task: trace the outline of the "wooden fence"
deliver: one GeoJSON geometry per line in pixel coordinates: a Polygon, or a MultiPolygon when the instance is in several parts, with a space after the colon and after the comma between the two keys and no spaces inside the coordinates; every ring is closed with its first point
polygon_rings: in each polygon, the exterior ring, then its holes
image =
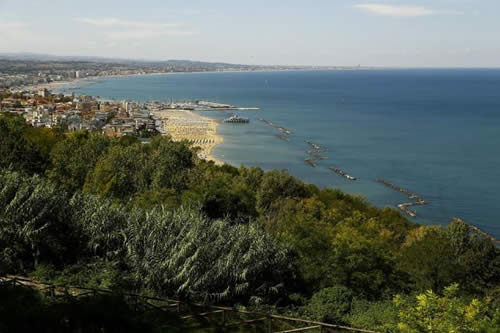
{"type": "Polygon", "coordinates": [[[233,327],[258,323],[263,327],[262,332],[271,333],[316,332],[351,332],[374,333],[378,332],[338,325],[273,314],[248,311],[227,307],[187,302],[168,298],[153,297],[130,293],[117,292],[109,290],[74,286],[58,286],[51,283],[36,281],[16,276],[0,277],[0,282],[32,289],[40,292],[44,292],[50,297],[71,297],[76,298],[100,295],[113,295],[121,297],[134,307],[135,311],[141,311],[152,310],[164,312],[176,313],[181,320],[185,320],[208,317],[216,321],[214,325],[229,329],[233,327]]]}

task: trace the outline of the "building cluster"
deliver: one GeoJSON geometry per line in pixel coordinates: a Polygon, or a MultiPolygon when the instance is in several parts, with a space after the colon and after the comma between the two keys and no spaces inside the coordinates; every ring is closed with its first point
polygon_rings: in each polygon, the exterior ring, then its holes
{"type": "Polygon", "coordinates": [[[65,82],[77,79],[91,78],[126,75],[135,75],[146,74],[143,70],[123,69],[97,70],[91,69],[86,70],[63,70],[59,71],[55,70],[24,73],[4,73],[0,72],[0,88],[17,88],[21,89],[26,86],[46,84],[56,82],[65,82]]]}
{"type": "Polygon", "coordinates": [[[61,127],[69,131],[87,130],[101,132],[109,136],[118,137],[125,136],[150,137],[163,131],[163,124],[153,118],[151,112],[157,108],[150,109],[151,105],[125,101],[116,102],[99,100],[90,96],[82,95],[78,96],[65,94],[53,94],[44,88],[35,92],[31,91],[25,91],[13,93],[4,90],[4,95],[0,99],[0,112],[13,113],[23,116],[26,121],[34,127],[45,127],[52,128],[61,127]]]}
{"type": "Polygon", "coordinates": [[[5,59],[0,56],[0,88],[16,88],[21,89],[26,86],[45,84],[55,82],[70,81],[76,79],[131,75],[139,75],[157,73],[188,72],[227,71],[247,71],[270,70],[291,70],[304,69],[304,67],[268,66],[234,65],[236,64],[213,63],[179,60],[173,60],[154,62],[128,61],[123,61],[116,60],[116,62],[102,61],[84,61],[80,59],[65,59],[64,61],[50,60],[35,60],[5,59]]]}

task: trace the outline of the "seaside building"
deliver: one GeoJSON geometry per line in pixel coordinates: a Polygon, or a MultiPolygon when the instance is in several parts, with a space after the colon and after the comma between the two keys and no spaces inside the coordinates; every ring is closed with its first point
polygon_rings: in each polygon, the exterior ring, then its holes
{"type": "Polygon", "coordinates": [[[45,89],[40,89],[38,92],[38,96],[45,98],[49,96],[50,96],[50,91],[44,88],[45,89]]]}

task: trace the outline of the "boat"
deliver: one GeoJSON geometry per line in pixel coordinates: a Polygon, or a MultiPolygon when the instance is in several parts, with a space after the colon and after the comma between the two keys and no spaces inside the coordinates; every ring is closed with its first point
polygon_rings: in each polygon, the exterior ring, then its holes
{"type": "Polygon", "coordinates": [[[230,116],[230,117],[223,120],[224,123],[249,123],[249,119],[247,118],[242,117],[235,115],[230,116]]]}

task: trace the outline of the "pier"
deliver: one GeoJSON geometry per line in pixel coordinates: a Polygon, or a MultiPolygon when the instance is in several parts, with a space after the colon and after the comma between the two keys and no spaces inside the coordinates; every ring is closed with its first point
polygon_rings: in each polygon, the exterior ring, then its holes
{"type": "Polygon", "coordinates": [[[245,123],[249,123],[249,119],[248,118],[240,117],[236,115],[233,114],[232,116],[223,120],[224,123],[241,123],[241,124],[245,123]]]}
{"type": "Polygon", "coordinates": [[[206,101],[170,101],[168,102],[152,102],[146,103],[151,107],[158,110],[160,109],[165,110],[188,110],[200,112],[209,111],[257,111],[261,109],[258,107],[240,107],[227,104],[218,103],[206,101]]]}
{"type": "Polygon", "coordinates": [[[339,168],[335,167],[329,167],[330,170],[340,175],[349,180],[353,181],[357,180],[357,178],[345,172],[339,168]]]}

